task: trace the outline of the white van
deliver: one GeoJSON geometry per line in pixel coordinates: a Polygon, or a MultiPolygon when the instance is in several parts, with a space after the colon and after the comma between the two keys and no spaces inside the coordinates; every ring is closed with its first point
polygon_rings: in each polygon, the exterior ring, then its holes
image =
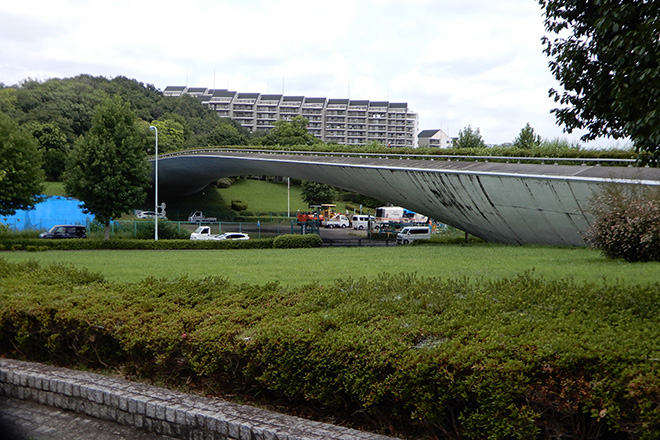
{"type": "Polygon", "coordinates": [[[371,218],[372,228],[375,224],[375,217],[367,215],[354,214],[352,217],[352,225],[353,229],[364,230],[362,229],[368,229],[369,218],[370,220],[371,218]]]}
{"type": "Polygon", "coordinates": [[[431,229],[427,226],[409,226],[403,228],[397,235],[396,242],[397,240],[397,244],[408,244],[416,240],[426,239],[427,240],[431,238],[431,229]]]}

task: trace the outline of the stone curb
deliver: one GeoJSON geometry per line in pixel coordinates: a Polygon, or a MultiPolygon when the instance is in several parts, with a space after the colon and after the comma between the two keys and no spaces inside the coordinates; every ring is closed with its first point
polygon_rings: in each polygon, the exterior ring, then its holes
{"type": "Polygon", "coordinates": [[[92,373],[48,366],[41,364],[0,358],[0,395],[6,396],[72,411],[100,419],[134,427],[145,431],[187,440],[311,440],[332,439],[347,440],[390,440],[394,438],[286,415],[220,400],[205,398],[92,373]]]}

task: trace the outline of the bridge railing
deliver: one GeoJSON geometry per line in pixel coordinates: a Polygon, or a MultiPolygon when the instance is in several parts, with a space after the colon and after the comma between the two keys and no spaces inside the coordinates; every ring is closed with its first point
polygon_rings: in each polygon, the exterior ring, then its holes
{"type": "Polygon", "coordinates": [[[561,164],[600,165],[604,164],[620,166],[632,166],[636,163],[636,159],[606,158],[573,158],[510,156],[483,156],[461,155],[425,155],[386,153],[327,152],[310,151],[255,149],[221,148],[205,148],[167,153],[158,156],[159,158],[172,157],[193,154],[252,153],[274,155],[290,155],[320,157],[336,157],[382,159],[446,161],[462,161],[522,163],[561,164]]]}

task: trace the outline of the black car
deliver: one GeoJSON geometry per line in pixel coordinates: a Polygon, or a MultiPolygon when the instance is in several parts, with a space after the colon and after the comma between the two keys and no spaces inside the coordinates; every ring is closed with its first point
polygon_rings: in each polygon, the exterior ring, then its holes
{"type": "Polygon", "coordinates": [[[86,238],[86,227],[78,225],[55,225],[49,230],[39,235],[40,238],[55,239],[80,238],[86,238]]]}

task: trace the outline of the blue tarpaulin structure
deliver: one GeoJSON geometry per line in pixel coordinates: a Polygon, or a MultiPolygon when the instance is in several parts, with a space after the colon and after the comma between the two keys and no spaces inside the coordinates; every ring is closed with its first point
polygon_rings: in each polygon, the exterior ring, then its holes
{"type": "Polygon", "coordinates": [[[86,225],[94,220],[93,215],[83,213],[80,200],[59,196],[49,196],[42,202],[35,205],[35,209],[17,211],[15,215],[11,216],[4,216],[0,217],[0,222],[8,226],[14,230],[46,230],[55,225],[60,224],[73,224],[86,225]]]}

